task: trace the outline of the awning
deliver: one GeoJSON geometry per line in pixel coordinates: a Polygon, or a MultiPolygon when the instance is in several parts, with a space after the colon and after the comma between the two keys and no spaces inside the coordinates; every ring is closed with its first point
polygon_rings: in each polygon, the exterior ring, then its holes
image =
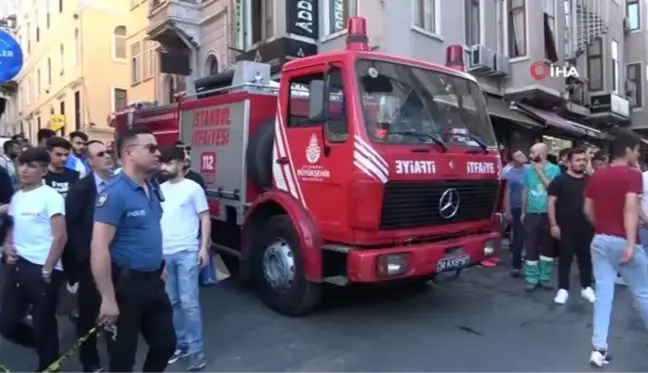
{"type": "Polygon", "coordinates": [[[513,107],[514,109],[543,121],[549,126],[555,127],[576,136],[584,136],[602,139],[608,139],[610,136],[596,129],[568,120],[555,113],[536,108],[522,104],[515,104],[513,107]]]}
{"type": "Polygon", "coordinates": [[[648,140],[644,138],[642,138],[640,139],[643,144],[644,142],[644,145],[648,145],[648,140]]]}
{"type": "Polygon", "coordinates": [[[544,127],[543,124],[534,119],[515,110],[511,109],[511,104],[507,101],[494,97],[489,96],[486,101],[489,114],[493,116],[521,124],[522,126],[530,128],[540,128],[544,127]]]}

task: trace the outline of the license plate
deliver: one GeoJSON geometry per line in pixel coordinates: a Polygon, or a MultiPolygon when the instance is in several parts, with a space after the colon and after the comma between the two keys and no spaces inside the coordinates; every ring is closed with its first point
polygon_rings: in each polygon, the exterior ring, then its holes
{"type": "Polygon", "coordinates": [[[442,259],[438,262],[437,267],[437,271],[438,273],[450,271],[465,267],[470,264],[470,255],[458,255],[460,256],[455,256],[442,259]]]}

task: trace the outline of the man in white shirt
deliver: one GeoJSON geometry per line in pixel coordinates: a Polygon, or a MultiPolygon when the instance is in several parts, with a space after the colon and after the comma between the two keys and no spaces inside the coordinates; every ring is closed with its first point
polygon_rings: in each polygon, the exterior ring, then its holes
{"type": "Polygon", "coordinates": [[[38,356],[38,371],[43,371],[59,357],[59,343],[56,313],[59,292],[63,279],[62,268],[60,258],[67,240],[67,236],[64,215],[64,198],[52,188],[43,184],[43,178],[47,172],[50,157],[46,149],[40,148],[33,148],[25,151],[18,157],[18,172],[22,187],[12,198],[9,208],[12,224],[3,244],[9,272],[3,291],[0,303],[0,333],[5,338],[20,345],[36,349],[38,356]],[[28,326],[22,321],[31,306],[32,312],[32,326],[28,326]]]}
{"type": "Polygon", "coordinates": [[[199,273],[201,268],[208,264],[211,226],[208,206],[205,193],[199,184],[184,177],[183,165],[185,156],[183,149],[172,147],[163,152],[160,159],[167,181],[160,186],[164,199],[162,203],[163,213],[161,222],[163,238],[163,252],[166,265],[166,288],[173,310],[173,317],[177,340],[177,349],[168,364],[171,364],[184,357],[189,357],[189,371],[197,371],[203,369],[206,365],[203,349],[201,312],[199,301],[199,273]]]}

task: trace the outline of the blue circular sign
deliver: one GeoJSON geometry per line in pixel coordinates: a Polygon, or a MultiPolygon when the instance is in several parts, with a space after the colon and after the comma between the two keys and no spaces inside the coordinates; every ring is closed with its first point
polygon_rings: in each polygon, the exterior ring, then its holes
{"type": "Polygon", "coordinates": [[[23,65],[23,55],[22,50],[19,44],[13,36],[3,29],[0,29],[0,84],[4,83],[11,80],[19,74],[23,65]]]}

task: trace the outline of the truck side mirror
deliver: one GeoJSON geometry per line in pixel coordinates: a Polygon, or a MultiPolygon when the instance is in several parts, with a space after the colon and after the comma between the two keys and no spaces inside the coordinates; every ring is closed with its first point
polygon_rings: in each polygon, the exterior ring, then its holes
{"type": "Polygon", "coordinates": [[[308,113],[310,122],[321,123],[325,123],[328,118],[329,95],[328,88],[328,79],[326,78],[323,80],[312,80],[309,85],[308,113]]]}

